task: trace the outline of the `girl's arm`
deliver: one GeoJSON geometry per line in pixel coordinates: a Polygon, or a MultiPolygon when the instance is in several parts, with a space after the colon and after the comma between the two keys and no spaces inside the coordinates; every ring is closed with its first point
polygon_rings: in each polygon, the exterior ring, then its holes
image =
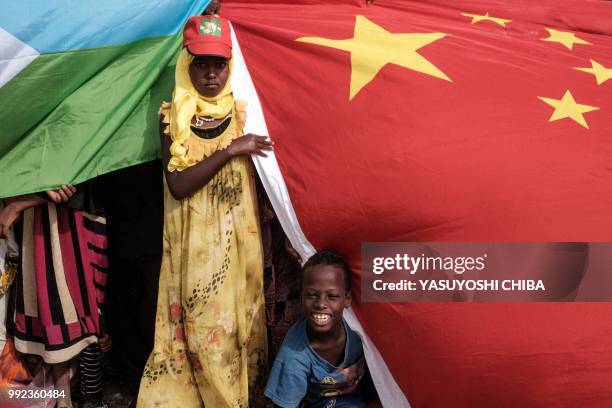
{"type": "MultiPolygon", "coordinates": [[[[9,229],[19,218],[21,214],[25,209],[46,203],[47,201],[43,196],[36,194],[27,194],[25,195],[12,197],[4,199],[6,205],[0,213],[0,238],[7,238],[9,229]]],[[[46,193],[50,200],[58,204],[61,203],[66,202],[73,196],[76,191],[75,187],[71,185],[65,185],[58,189],[47,191],[46,193]]]]}
{"type": "Polygon", "coordinates": [[[266,157],[265,151],[273,150],[273,142],[266,140],[268,137],[251,134],[245,135],[233,140],[231,144],[225,149],[217,151],[210,156],[195,165],[188,168],[182,171],[169,172],[167,168],[171,157],[170,151],[171,139],[162,132],[166,124],[160,123],[160,133],[162,145],[162,160],[166,181],[171,194],[176,200],[181,200],[191,195],[205,186],[226,163],[234,156],[255,154],[266,157]]]}
{"type": "Polygon", "coordinates": [[[35,194],[29,194],[16,197],[4,200],[7,204],[0,213],[0,238],[7,238],[10,227],[18,220],[21,214],[26,209],[41,204],[45,202],[45,199],[35,194]]]}

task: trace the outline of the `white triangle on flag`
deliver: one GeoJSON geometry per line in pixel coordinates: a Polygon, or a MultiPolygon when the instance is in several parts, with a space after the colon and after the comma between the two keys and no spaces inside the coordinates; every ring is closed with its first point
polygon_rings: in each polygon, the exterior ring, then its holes
{"type": "Polygon", "coordinates": [[[26,67],[35,59],[40,55],[38,51],[31,47],[0,27],[0,88],[8,82],[26,67]]]}

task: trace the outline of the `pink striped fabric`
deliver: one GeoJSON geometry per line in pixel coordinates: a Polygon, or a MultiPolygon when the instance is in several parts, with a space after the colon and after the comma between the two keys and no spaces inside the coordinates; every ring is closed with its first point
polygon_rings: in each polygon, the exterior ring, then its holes
{"type": "Polygon", "coordinates": [[[69,360],[94,341],[101,334],[99,306],[103,303],[108,267],[106,233],[104,220],[67,207],[49,204],[30,209],[24,215],[23,256],[16,282],[15,327],[15,347],[20,352],[40,355],[46,362],[53,363],[69,360]]]}

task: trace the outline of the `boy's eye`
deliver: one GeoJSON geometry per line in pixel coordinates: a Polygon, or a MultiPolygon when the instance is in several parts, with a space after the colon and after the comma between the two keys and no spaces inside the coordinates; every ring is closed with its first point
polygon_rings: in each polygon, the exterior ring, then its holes
{"type": "Polygon", "coordinates": [[[224,62],[221,62],[217,63],[217,68],[222,69],[226,67],[224,66],[228,65],[224,62]]]}

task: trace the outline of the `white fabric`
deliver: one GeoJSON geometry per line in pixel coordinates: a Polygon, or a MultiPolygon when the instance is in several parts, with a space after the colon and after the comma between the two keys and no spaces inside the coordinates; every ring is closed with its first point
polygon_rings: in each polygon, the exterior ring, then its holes
{"type": "MultiPolygon", "coordinates": [[[[292,245],[305,261],[317,251],[306,238],[299,224],[289,196],[287,188],[274,154],[270,153],[266,159],[256,155],[252,155],[255,166],[278,219],[292,245]]],[[[376,347],[364,331],[352,309],[348,309],[343,315],[352,329],[359,333],[363,341],[365,354],[368,366],[382,404],[386,407],[401,408],[405,407],[409,408],[410,404],[395,381],[376,347]]],[[[244,129],[245,133],[252,133],[262,135],[269,135],[268,131],[260,102],[240,49],[236,36],[232,27],[232,33],[234,68],[232,83],[235,99],[242,99],[248,102],[246,125],[244,129]]]]}
{"type": "MultiPolygon", "coordinates": [[[[289,197],[287,188],[277,163],[274,152],[267,152],[267,159],[257,155],[252,155],[254,163],[263,185],[279,220],[288,238],[304,261],[316,252],[304,235],[300,227],[289,197]]],[[[234,60],[234,71],[232,77],[232,86],[235,100],[241,99],[247,101],[247,120],[244,129],[244,134],[251,133],[261,135],[269,135],[261,105],[251,78],[247,68],[232,27],[232,35],[233,49],[232,56],[234,60]]]]}
{"type": "Polygon", "coordinates": [[[0,88],[9,81],[21,71],[35,59],[39,56],[38,51],[18,39],[11,34],[0,27],[0,88]]]}

